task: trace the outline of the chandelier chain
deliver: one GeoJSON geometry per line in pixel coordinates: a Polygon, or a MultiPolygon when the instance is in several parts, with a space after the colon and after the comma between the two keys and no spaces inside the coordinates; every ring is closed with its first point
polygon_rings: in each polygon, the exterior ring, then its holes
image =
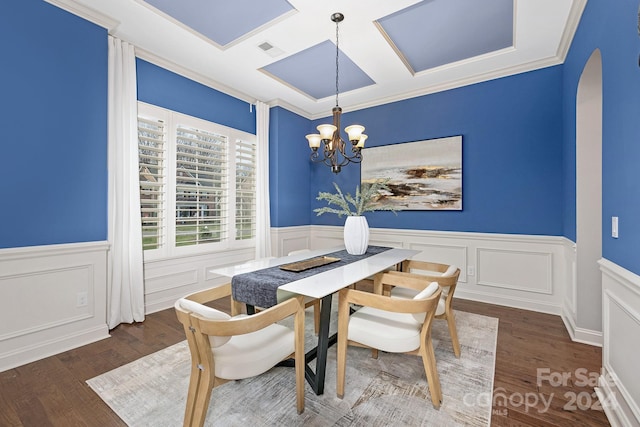
{"type": "Polygon", "coordinates": [[[339,105],[338,97],[339,93],[339,22],[336,22],[336,107],[340,106],[339,105]]]}
{"type": "Polygon", "coordinates": [[[320,134],[310,134],[306,135],[311,151],[310,159],[314,162],[321,162],[331,167],[333,173],[339,173],[342,167],[350,163],[360,163],[362,159],[361,151],[367,138],[364,132],[364,126],[355,124],[345,127],[349,139],[342,139],[340,132],[340,119],[342,111],[339,105],[339,62],[340,58],[339,41],[339,23],[343,21],[344,15],[340,13],[331,14],[331,20],[336,23],[335,36],[336,53],[335,58],[335,106],[332,110],[333,120],[332,124],[324,124],[316,126],[320,134]]]}

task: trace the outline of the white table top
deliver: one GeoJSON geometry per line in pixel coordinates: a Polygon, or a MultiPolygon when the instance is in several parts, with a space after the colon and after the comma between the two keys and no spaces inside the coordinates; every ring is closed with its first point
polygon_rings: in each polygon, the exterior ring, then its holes
{"type": "MultiPolygon", "coordinates": [[[[285,299],[289,293],[298,294],[314,298],[321,298],[336,292],[343,288],[389,268],[419,253],[418,250],[392,248],[383,252],[343,266],[339,267],[283,285],[278,290],[278,300],[285,299]]],[[[234,266],[225,267],[211,270],[212,273],[228,277],[280,265],[334,252],[344,249],[343,247],[315,250],[286,257],[261,259],[234,266]]]]}

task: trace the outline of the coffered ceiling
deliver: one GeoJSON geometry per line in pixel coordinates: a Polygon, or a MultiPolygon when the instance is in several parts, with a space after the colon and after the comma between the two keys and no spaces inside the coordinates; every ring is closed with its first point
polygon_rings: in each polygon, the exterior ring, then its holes
{"type": "Polygon", "coordinates": [[[341,12],[345,18],[339,25],[339,104],[346,111],[372,106],[558,64],[563,60],[584,7],[586,0],[288,0],[46,0],[106,27],[111,34],[136,45],[138,56],[250,102],[259,100],[284,107],[310,118],[326,117],[335,103],[336,81],[336,24],[329,19],[334,12],[341,12]]]}

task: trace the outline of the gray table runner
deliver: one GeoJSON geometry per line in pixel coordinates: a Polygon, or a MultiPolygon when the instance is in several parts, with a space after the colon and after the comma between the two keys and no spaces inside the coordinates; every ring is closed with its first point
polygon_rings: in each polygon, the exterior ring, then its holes
{"type": "MultiPolygon", "coordinates": [[[[299,272],[284,271],[277,266],[248,273],[241,274],[233,276],[231,281],[233,298],[237,301],[263,308],[267,308],[277,304],[277,290],[279,286],[355,262],[391,249],[387,247],[369,246],[365,254],[361,255],[354,255],[348,254],[346,250],[337,251],[323,256],[339,258],[340,261],[299,272]]],[[[315,256],[308,258],[315,258],[315,256]]]]}

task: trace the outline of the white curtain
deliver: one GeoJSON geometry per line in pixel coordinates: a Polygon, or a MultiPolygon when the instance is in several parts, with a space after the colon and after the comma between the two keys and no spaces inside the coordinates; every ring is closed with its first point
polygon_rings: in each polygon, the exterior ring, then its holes
{"type": "Polygon", "coordinates": [[[109,35],[108,64],[108,208],[109,209],[108,238],[110,245],[108,264],[108,293],[107,320],[109,329],[114,329],[118,324],[144,320],[144,290],[142,236],[140,210],[137,129],[136,71],[134,46],[109,35]]]}
{"type": "Polygon", "coordinates": [[[271,257],[270,203],[269,192],[269,106],[263,102],[257,101],[256,108],[257,157],[256,190],[256,258],[271,257]]]}

